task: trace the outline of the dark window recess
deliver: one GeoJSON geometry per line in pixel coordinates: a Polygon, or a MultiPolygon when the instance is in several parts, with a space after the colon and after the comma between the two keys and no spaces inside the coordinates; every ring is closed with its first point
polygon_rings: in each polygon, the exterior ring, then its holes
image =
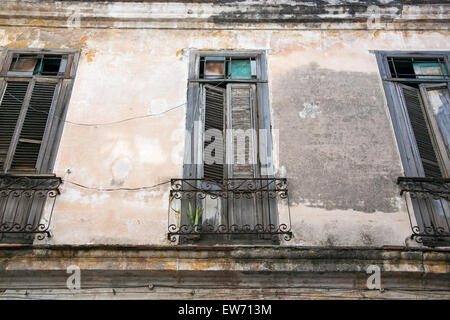
{"type": "Polygon", "coordinates": [[[435,178],[442,178],[443,176],[439,166],[436,154],[430,136],[430,132],[424,117],[422,103],[419,89],[410,86],[402,85],[401,88],[404,96],[407,109],[413,131],[426,177],[435,178]]]}
{"type": "Polygon", "coordinates": [[[16,170],[34,170],[35,168],[46,126],[48,116],[52,103],[57,83],[41,83],[37,82],[34,86],[31,96],[30,102],[26,112],[26,115],[21,129],[19,138],[16,149],[14,153],[11,169],[16,170]]]}
{"type": "Polygon", "coordinates": [[[8,73],[8,76],[60,76],[64,75],[65,70],[67,63],[67,56],[63,55],[34,55],[18,54],[13,57],[8,73]]]}
{"type": "Polygon", "coordinates": [[[22,107],[22,101],[24,100],[27,90],[29,82],[14,82],[12,81],[7,83],[3,98],[0,105],[0,170],[2,169],[7,155],[14,132],[22,107]]]}
{"type": "MultiPolygon", "coordinates": [[[[222,88],[205,85],[205,132],[212,129],[218,130],[222,132],[222,139],[223,139],[225,104],[225,89],[222,88]]],[[[216,148],[214,148],[213,153],[204,152],[204,177],[205,179],[218,181],[224,179],[224,142],[217,143],[214,139],[218,139],[214,136],[211,140],[205,139],[204,144],[205,149],[212,143],[216,142],[215,144],[216,148]],[[213,158],[218,159],[223,159],[222,163],[213,163],[213,158]]]]}
{"type": "Polygon", "coordinates": [[[417,79],[449,79],[449,75],[443,58],[417,58],[409,57],[411,58],[401,57],[388,57],[388,63],[391,75],[394,78],[417,79]]]}

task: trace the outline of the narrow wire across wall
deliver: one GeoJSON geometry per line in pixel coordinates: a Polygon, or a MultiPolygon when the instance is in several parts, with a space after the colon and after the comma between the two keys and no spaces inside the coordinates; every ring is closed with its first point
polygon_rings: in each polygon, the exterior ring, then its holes
{"type": "MultiPolygon", "coordinates": [[[[65,122],[73,125],[93,127],[101,126],[105,126],[117,124],[133,120],[146,118],[156,116],[162,115],[168,112],[176,109],[186,105],[186,102],[184,103],[168,109],[159,113],[133,117],[112,122],[106,123],[94,124],[80,123],[72,122],[67,120],[63,120],[59,117],[53,114],[53,117],[65,122]]],[[[62,182],[71,184],[87,190],[94,190],[100,192],[130,191],[140,191],[144,190],[153,189],[159,186],[169,183],[171,181],[167,181],[150,186],[146,186],[130,188],[125,187],[119,188],[102,188],[96,187],[86,186],[82,184],[68,180],[63,179],[62,182]]],[[[9,92],[6,91],[4,92],[17,101],[22,104],[23,100],[19,99],[9,92]]],[[[31,106],[28,106],[31,110],[49,115],[49,113],[36,109],[31,106]]],[[[216,87],[222,84],[225,80],[222,80],[213,87],[216,87]]],[[[191,134],[193,128],[190,128],[191,134]]],[[[194,109],[197,111],[198,106],[194,109]]]]}

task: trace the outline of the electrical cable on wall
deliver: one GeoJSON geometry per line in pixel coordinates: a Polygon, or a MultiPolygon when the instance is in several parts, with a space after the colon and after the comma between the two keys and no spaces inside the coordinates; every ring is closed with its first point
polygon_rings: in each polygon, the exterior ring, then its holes
{"type": "Polygon", "coordinates": [[[147,186],[131,188],[124,187],[120,188],[102,188],[90,187],[68,180],[62,179],[63,183],[68,183],[82,188],[84,189],[93,190],[101,192],[105,192],[126,191],[139,191],[153,189],[160,186],[167,184],[171,182],[170,180],[159,183],[151,186],[147,186]]]}
{"type": "MultiPolygon", "coordinates": [[[[131,188],[103,188],[91,187],[83,185],[79,183],[64,179],[62,179],[63,182],[71,184],[87,190],[93,190],[101,192],[129,191],[138,191],[152,189],[165,184],[170,183],[170,181],[166,181],[152,186],[147,186],[131,188]]],[[[84,126],[88,126],[92,127],[117,124],[132,120],[145,118],[164,114],[170,111],[181,107],[187,104],[183,103],[172,108],[170,108],[160,113],[140,116],[125,119],[107,123],[92,124],[84,123],[79,123],[73,122],[66,120],[63,121],[73,125],[84,126]]],[[[197,105],[194,111],[194,120],[197,114],[198,104],[200,98],[200,87],[198,93],[197,105]]],[[[23,100],[19,99],[9,92],[5,91],[7,94],[20,103],[23,104],[23,100]]],[[[28,108],[37,112],[43,113],[49,116],[49,113],[44,111],[38,110],[29,105],[28,108]]],[[[212,87],[216,87],[220,85],[226,81],[224,79],[212,87]]],[[[61,120],[63,120],[58,116],[54,115],[52,116],[61,120]]],[[[193,123],[189,131],[192,133],[193,123]]]]}
{"type": "MultiPolygon", "coordinates": [[[[162,115],[170,111],[186,105],[186,102],[171,108],[170,108],[166,110],[159,113],[145,115],[133,117],[121,120],[111,122],[107,123],[79,123],[66,120],[63,121],[65,122],[73,125],[84,126],[89,126],[93,127],[107,125],[119,124],[120,123],[138,119],[162,115]]],[[[49,115],[49,113],[44,111],[38,110],[29,105],[28,108],[29,108],[34,111],[48,115],[49,115]]],[[[23,102],[12,94],[6,91],[7,94],[17,101],[22,104],[23,102]]],[[[62,120],[59,116],[55,115],[52,117],[62,120]]]]}
{"type": "MultiPolygon", "coordinates": [[[[150,117],[159,116],[176,109],[186,105],[186,102],[181,104],[158,113],[150,114],[139,116],[124,119],[105,123],[80,123],[74,122],[67,120],[62,120],[62,118],[54,114],[53,117],[65,122],[73,125],[91,127],[104,126],[118,124],[129,121],[133,120],[146,118],[150,117]]],[[[9,92],[6,91],[4,92],[23,105],[23,100],[19,99],[9,92]]],[[[49,113],[44,111],[38,110],[29,105],[28,108],[37,112],[49,115],[49,113]]],[[[212,87],[216,87],[223,83],[226,80],[222,80],[217,84],[212,87]]]]}

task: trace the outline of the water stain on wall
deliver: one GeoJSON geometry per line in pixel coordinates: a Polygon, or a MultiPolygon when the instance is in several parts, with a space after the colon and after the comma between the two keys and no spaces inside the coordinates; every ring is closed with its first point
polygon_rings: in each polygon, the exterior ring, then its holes
{"type": "Polygon", "coordinates": [[[304,67],[296,68],[276,77],[271,85],[271,90],[278,93],[273,96],[272,104],[275,129],[279,129],[280,141],[279,153],[280,167],[285,167],[290,187],[290,198],[293,205],[300,203],[329,210],[338,209],[351,209],[368,213],[377,211],[388,212],[398,212],[398,190],[395,181],[402,172],[399,159],[395,148],[396,144],[384,104],[384,98],[377,74],[358,72],[338,72],[311,64],[304,67]]]}

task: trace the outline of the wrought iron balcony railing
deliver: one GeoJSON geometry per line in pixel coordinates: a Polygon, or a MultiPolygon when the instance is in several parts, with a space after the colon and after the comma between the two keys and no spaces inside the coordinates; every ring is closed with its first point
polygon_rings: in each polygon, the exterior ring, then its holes
{"type": "Polygon", "coordinates": [[[56,197],[59,193],[59,187],[62,180],[54,175],[36,174],[27,175],[19,174],[4,174],[0,176],[0,242],[5,241],[10,241],[14,242],[20,239],[33,240],[37,234],[37,239],[41,240],[50,235],[49,226],[55,203],[56,197]]]}
{"type": "Polygon", "coordinates": [[[276,244],[281,240],[289,241],[292,237],[287,184],[287,179],[265,178],[243,179],[236,178],[234,179],[226,179],[219,182],[200,179],[171,179],[171,185],[168,218],[168,239],[173,242],[184,243],[231,243],[237,241],[243,243],[265,241],[271,241],[276,244]]]}
{"type": "Polygon", "coordinates": [[[450,242],[450,179],[410,177],[399,177],[397,182],[405,199],[410,222],[413,233],[411,238],[415,238],[418,243],[431,243],[435,245],[442,241],[450,242]],[[409,195],[409,202],[407,196],[409,195]]]}

